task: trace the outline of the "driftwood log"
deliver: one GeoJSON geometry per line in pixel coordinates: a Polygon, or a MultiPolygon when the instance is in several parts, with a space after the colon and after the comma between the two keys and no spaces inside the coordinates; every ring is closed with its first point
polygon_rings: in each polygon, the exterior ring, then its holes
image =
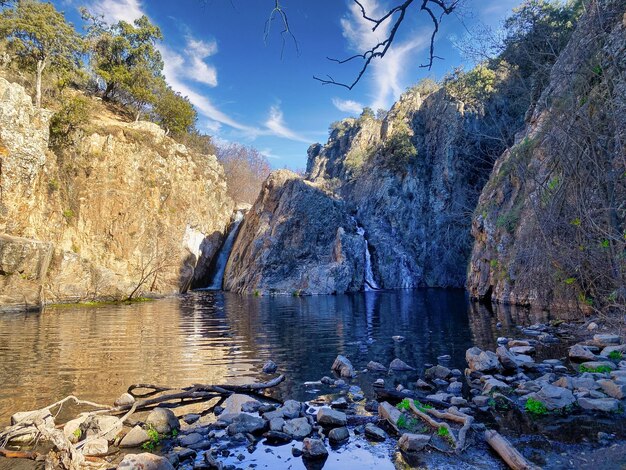
{"type": "Polygon", "coordinates": [[[449,438],[457,453],[461,452],[465,447],[466,436],[474,420],[472,417],[458,411],[456,408],[452,407],[446,412],[439,411],[433,408],[425,408],[422,412],[410,399],[409,405],[412,412],[432,427],[437,429],[442,428],[447,429],[449,438]],[[458,437],[455,437],[451,426],[447,423],[443,421],[438,421],[433,418],[452,421],[463,425],[458,433],[458,437]]]}
{"type": "Polygon", "coordinates": [[[517,451],[509,441],[497,432],[493,430],[486,430],[484,436],[486,441],[498,454],[512,470],[539,470],[541,469],[528,461],[522,454],[517,451]]]}

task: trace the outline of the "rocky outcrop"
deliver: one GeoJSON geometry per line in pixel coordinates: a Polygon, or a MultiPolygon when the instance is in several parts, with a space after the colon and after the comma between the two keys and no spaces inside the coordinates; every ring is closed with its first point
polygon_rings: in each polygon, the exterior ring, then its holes
{"type": "Polygon", "coordinates": [[[624,305],[626,276],[624,227],[626,222],[624,164],[626,129],[626,24],[623,1],[609,0],[592,3],[552,69],[548,86],[544,91],[525,130],[518,137],[516,143],[499,158],[482,193],[474,216],[472,231],[475,240],[468,277],[468,289],[475,298],[500,302],[552,307],[624,305]]]}
{"type": "Polygon", "coordinates": [[[126,298],[136,290],[135,294],[168,294],[186,290],[193,277],[199,256],[209,257],[221,244],[221,235],[230,219],[234,203],[227,196],[223,170],[215,157],[196,154],[166,136],[158,126],[147,122],[126,123],[109,113],[100,102],[93,100],[94,116],[86,131],[76,136],[71,144],[53,152],[48,149],[50,112],[36,109],[22,87],[0,78],[0,308],[25,308],[44,302],[68,302],[85,300],[126,298]]]}
{"type": "Polygon", "coordinates": [[[345,204],[328,193],[321,187],[304,180],[295,173],[285,170],[279,170],[271,174],[264,184],[258,199],[244,218],[225,270],[224,289],[239,292],[264,294],[271,293],[330,294],[361,290],[364,278],[364,240],[357,232],[357,227],[345,211],[345,204]]]}
{"type": "Polygon", "coordinates": [[[471,109],[448,95],[444,89],[428,90],[416,87],[403,95],[382,121],[366,115],[335,124],[327,144],[311,146],[306,176],[319,184],[325,184],[345,200],[349,210],[364,228],[371,253],[374,280],[382,288],[403,288],[425,286],[461,287],[465,283],[467,261],[471,252],[470,215],[490,169],[489,164],[503,148],[481,140],[484,132],[483,111],[471,109]]]}

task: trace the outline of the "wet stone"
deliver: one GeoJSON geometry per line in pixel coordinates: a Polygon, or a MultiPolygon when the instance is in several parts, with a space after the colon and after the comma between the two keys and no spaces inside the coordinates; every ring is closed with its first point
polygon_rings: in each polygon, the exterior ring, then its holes
{"type": "Polygon", "coordinates": [[[398,371],[410,371],[415,369],[406,363],[400,359],[396,358],[391,362],[389,367],[391,370],[398,371]]]}
{"type": "Polygon", "coordinates": [[[266,443],[270,445],[281,445],[286,444],[292,441],[292,437],[290,434],[278,431],[269,431],[263,435],[266,439],[266,443]]]}
{"type": "Polygon", "coordinates": [[[317,422],[321,425],[325,427],[339,427],[347,425],[347,418],[344,412],[337,411],[327,407],[323,407],[318,410],[317,417],[317,422]]]}
{"type": "Polygon", "coordinates": [[[264,364],[263,369],[262,369],[264,373],[269,374],[275,373],[278,367],[277,365],[274,361],[270,360],[269,360],[264,364]]]}
{"type": "Polygon", "coordinates": [[[269,422],[269,426],[271,431],[282,431],[285,423],[284,419],[280,417],[272,419],[269,422]]]}
{"type": "Polygon", "coordinates": [[[371,423],[367,423],[365,427],[365,436],[373,440],[378,441],[382,441],[386,440],[387,436],[385,432],[380,428],[371,423]]]}
{"type": "Polygon", "coordinates": [[[398,442],[398,447],[403,451],[407,453],[413,453],[421,451],[428,444],[430,440],[430,436],[428,435],[406,433],[401,436],[398,442]]]}
{"type": "Polygon", "coordinates": [[[230,436],[233,436],[240,433],[251,433],[253,434],[262,431],[265,427],[266,422],[262,418],[256,417],[243,413],[241,413],[234,418],[232,423],[227,427],[227,431],[230,436]]]}
{"type": "Polygon", "coordinates": [[[187,447],[195,445],[203,439],[202,435],[198,433],[189,433],[191,434],[184,435],[179,437],[179,442],[182,447],[187,447]]]}
{"type": "Polygon", "coordinates": [[[349,437],[349,430],[345,427],[337,427],[339,428],[334,428],[329,432],[328,436],[331,443],[340,443],[346,441],[349,437]]]}
{"type": "Polygon", "coordinates": [[[288,434],[296,439],[300,439],[308,436],[312,431],[312,427],[309,423],[306,417],[296,418],[285,422],[283,428],[283,432],[288,434]]]}
{"type": "Polygon", "coordinates": [[[302,453],[302,457],[310,459],[323,459],[328,457],[328,452],[321,439],[315,439],[307,438],[303,440],[302,453]]]}
{"type": "Polygon", "coordinates": [[[382,364],[378,362],[372,361],[370,361],[367,365],[367,369],[378,372],[386,372],[387,368],[382,364]]]}
{"type": "Polygon", "coordinates": [[[184,422],[190,425],[198,421],[201,417],[201,415],[197,414],[186,414],[188,415],[184,415],[183,418],[182,418],[184,422]]]}
{"type": "Polygon", "coordinates": [[[582,397],[578,399],[578,405],[582,408],[586,410],[600,411],[607,412],[615,412],[619,410],[619,401],[613,398],[590,398],[582,397]]]}

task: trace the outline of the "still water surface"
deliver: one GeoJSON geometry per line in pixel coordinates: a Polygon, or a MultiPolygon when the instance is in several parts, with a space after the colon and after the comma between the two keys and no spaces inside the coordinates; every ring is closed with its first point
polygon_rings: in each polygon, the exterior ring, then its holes
{"type": "MultiPolygon", "coordinates": [[[[370,359],[386,364],[397,357],[417,368],[416,377],[426,363],[434,363],[438,355],[451,354],[450,366],[464,369],[464,351],[473,345],[495,348],[495,337],[505,335],[512,326],[511,312],[499,313],[500,318],[468,302],[462,290],[414,290],[410,291],[374,292],[336,296],[292,297],[256,297],[206,291],[142,304],[48,309],[40,313],[0,313],[0,424],[4,424],[13,412],[41,407],[71,394],[97,402],[110,403],[133,383],[152,383],[183,387],[194,383],[242,383],[268,379],[261,371],[264,362],[271,358],[288,377],[277,391],[283,398],[313,399],[312,390],[303,384],[330,374],[330,367],[337,354],[348,355],[357,369],[363,369],[370,359]],[[394,334],[406,337],[404,342],[393,341],[394,334]],[[501,329],[496,328],[497,320],[505,323],[501,329]]],[[[369,394],[372,378],[362,373],[357,382],[369,394]]]]}

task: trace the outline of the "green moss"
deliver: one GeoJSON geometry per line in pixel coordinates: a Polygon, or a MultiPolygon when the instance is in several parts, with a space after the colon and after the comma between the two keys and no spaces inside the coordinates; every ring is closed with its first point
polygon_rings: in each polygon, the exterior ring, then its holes
{"type": "Polygon", "coordinates": [[[622,352],[615,350],[609,353],[608,358],[614,360],[618,360],[616,361],[622,360],[623,356],[622,352]]]}
{"type": "Polygon", "coordinates": [[[610,373],[612,370],[612,368],[608,366],[604,365],[599,366],[595,368],[582,365],[579,368],[579,373],[589,372],[592,373],[610,373]]]}
{"type": "Polygon", "coordinates": [[[444,438],[449,438],[450,434],[448,428],[444,427],[445,426],[440,426],[437,430],[437,435],[444,438]]]}
{"type": "Polygon", "coordinates": [[[75,217],[75,212],[71,209],[65,209],[62,214],[64,218],[68,221],[69,221],[75,217]]]}
{"type": "MultiPolygon", "coordinates": [[[[396,405],[396,408],[402,411],[409,411],[410,409],[410,398],[406,398],[396,405]]],[[[423,411],[427,409],[432,409],[433,407],[431,405],[423,404],[418,400],[413,400],[413,402],[415,406],[418,410],[423,411]]]]}
{"type": "Polygon", "coordinates": [[[548,413],[548,411],[544,404],[540,401],[533,398],[529,398],[526,402],[525,406],[525,410],[530,413],[537,416],[544,415],[548,413]]]}
{"type": "Polygon", "coordinates": [[[143,449],[152,451],[156,449],[156,448],[160,443],[160,438],[159,434],[156,429],[155,430],[151,425],[146,431],[148,435],[149,440],[142,445],[143,449]]]}

